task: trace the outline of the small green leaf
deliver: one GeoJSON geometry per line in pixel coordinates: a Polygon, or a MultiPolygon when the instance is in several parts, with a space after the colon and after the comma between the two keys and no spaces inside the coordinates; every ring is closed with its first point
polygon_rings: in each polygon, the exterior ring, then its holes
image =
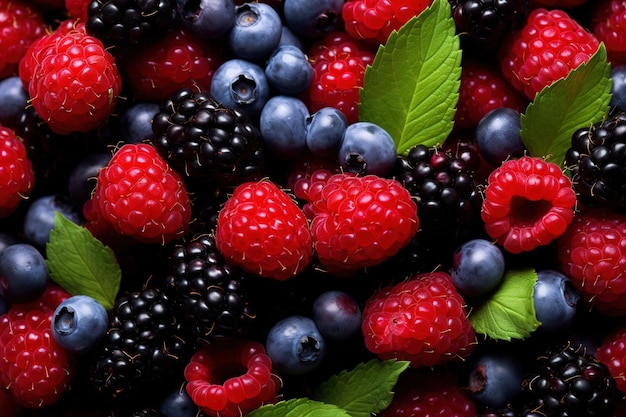
{"type": "Polygon", "coordinates": [[[565,158],[565,154],[570,147],[572,134],[579,128],[588,126],[603,119],[608,114],[611,95],[610,65],[606,58],[606,49],[602,43],[597,52],[586,62],[570,72],[568,76],[557,81],[540,91],[521,117],[521,136],[524,144],[531,156],[542,157],[561,166],[565,158]]]}
{"type": "Polygon", "coordinates": [[[374,359],[366,363],[361,363],[351,370],[342,372],[331,377],[326,381],[319,385],[314,393],[313,398],[321,402],[333,404],[347,411],[351,417],[369,417],[374,413],[381,411],[389,405],[393,397],[392,390],[396,383],[400,374],[409,366],[409,362],[405,361],[388,360],[384,361],[374,359]]]}
{"type": "Polygon", "coordinates": [[[46,247],[47,263],[50,273],[51,279],[72,295],[87,295],[97,300],[108,310],[113,308],[120,284],[121,276],[121,270],[112,250],[93,237],[89,231],[65,218],[61,213],[55,211],[54,225],[46,247]]]}
{"type": "Polygon", "coordinates": [[[372,65],[366,68],[363,88],[360,93],[359,119],[377,124],[388,132],[394,140],[398,154],[404,154],[417,144],[431,146],[443,143],[453,128],[455,109],[458,99],[461,69],[461,51],[449,3],[445,0],[433,0],[431,6],[405,24],[399,31],[391,33],[386,44],[379,47],[372,65]]]}
{"type": "Polygon", "coordinates": [[[537,280],[537,272],[531,268],[520,270],[512,270],[506,272],[500,285],[491,297],[472,311],[469,318],[476,332],[498,340],[525,339],[535,330],[539,327],[540,323],[536,318],[533,299],[534,286],[537,280]]]}
{"type": "Polygon", "coordinates": [[[256,409],[246,415],[249,417],[351,417],[347,412],[333,405],[320,402],[304,398],[298,398],[285,401],[280,401],[272,405],[266,405],[256,409]]]}

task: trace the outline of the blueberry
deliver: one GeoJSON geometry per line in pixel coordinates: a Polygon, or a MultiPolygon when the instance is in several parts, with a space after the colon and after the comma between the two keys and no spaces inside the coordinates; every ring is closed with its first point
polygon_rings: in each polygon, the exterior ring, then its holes
{"type": "Polygon", "coordinates": [[[612,97],[610,103],[611,106],[616,108],[621,111],[626,111],[626,64],[623,64],[612,67],[611,71],[612,87],[612,97]]]}
{"type": "Polygon", "coordinates": [[[90,199],[96,184],[96,179],[100,169],[107,165],[111,158],[111,153],[95,153],[87,156],[73,169],[70,175],[68,183],[68,193],[74,207],[82,207],[86,201],[90,199]]]}
{"type": "Polygon", "coordinates": [[[306,49],[301,39],[295,34],[293,32],[287,25],[282,25],[281,36],[278,46],[287,45],[295,46],[296,47],[303,51],[306,49]]]}
{"type": "Polygon", "coordinates": [[[48,270],[46,262],[43,256],[39,250],[33,246],[27,243],[18,243],[5,248],[0,254],[0,294],[8,303],[18,303],[32,301],[38,297],[43,293],[48,282],[48,270]]]}
{"type": "Polygon", "coordinates": [[[334,107],[323,107],[307,118],[306,143],[307,148],[313,155],[326,158],[336,155],[343,139],[348,123],[346,118],[342,111],[334,107]]]}
{"type": "Polygon", "coordinates": [[[492,352],[488,352],[478,355],[470,367],[468,386],[471,397],[475,400],[485,405],[496,408],[500,408],[505,406],[513,400],[521,390],[521,385],[524,378],[524,370],[520,359],[511,352],[497,351],[492,352]]]}
{"type": "Polygon", "coordinates": [[[181,386],[176,386],[170,390],[160,402],[156,409],[168,417],[195,417],[199,415],[198,407],[187,393],[185,389],[181,389],[181,386]]]}
{"type": "Polygon", "coordinates": [[[484,116],[479,122],[475,130],[476,143],[481,154],[490,164],[498,166],[506,159],[523,156],[525,150],[520,133],[521,128],[520,117],[520,113],[514,109],[503,107],[492,110],[484,116]]]}
{"type": "Polygon", "coordinates": [[[568,277],[559,271],[548,269],[546,270],[541,270],[537,272],[537,281],[534,288],[533,297],[536,318],[541,323],[539,330],[543,332],[558,332],[569,327],[573,323],[576,313],[581,294],[568,277]]]}
{"type": "Polygon", "coordinates": [[[228,35],[228,44],[232,53],[239,58],[252,61],[260,61],[266,59],[278,46],[282,33],[282,24],[281,19],[277,12],[270,5],[263,3],[248,3],[236,7],[235,23],[228,35]]]}
{"type": "Polygon", "coordinates": [[[308,0],[284,0],[283,12],[286,23],[296,34],[308,38],[319,38],[336,29],[341,16],[344,0],[318,0],[314,1],[308,0]]]}
{"type": "Polygon", "coordinates": [[[74,205],[70,203],[66,197],[59,195],[48,195],[39,197],[34,200],[28,208],[23,223],[23,232],[25,241],[39,248],[44,248],[49,239],[50,233],[54,226],[54,213],[58,211],[69,220],[79,225],[81,221],[80,214],[74,205]]]}
{"type": "Polygon", "coordinates": [[[384,176],[388,174],[395,164],[397,155],[395,143],[389,134],[381,127],[373,123],[367,122],[356,122],[347,127],[340,146],[338,154],[340,164],[346,172],[351,172],[384,176]]]}
{"type": "Polygon", "coordinates": [[[265,145],[274,156],[280,159],[291,159],[300,156],[306,149],[306,121],[309,114],[307,106],[300,100],[296,97],[277,95],[269,99],[263,109],[260,116],[259,127],[265,145]]]}
{"type": "Polygon", "coordinates": [[[476,297],[487,293],[495,289],[500,283],[504,274],[505,268],[505,261],[504,256],[500,248],[491,242],[484,239],[474,239],[463,243],[456,248],[453,254],[452,263],[450,273],[453,283],[460,294],[465,297],[476,297]]]}
{"type": "Polygon", "coordinates": [[[273,88],[280,94],[295,95],[303,92],[308,88],[313,76],[313,69],[304,52],[297,47],[292,45],[284,45],[276,48],[269,58],[265,68],[265,73],[268,81],[273,88]]]}
{"type": "Polygon", "coordinates": [[[202,39],[214,39],[227,34],[234,25],[236,8],[233,0],[177,0],[177,9],[181,18],[182,25],[188,28],[202,39]]]}
{"type": "Polygon", "coordinates": [[[219,102],[223,105],[229,108],[236,108],[246,113],[249,117],[253,118],[259,115],[265,104],[269,100],[271,93],[268,81],[265,75],[264,69],[258,65],[246,60],[234,58],[223,62],[216,70],[211,81],[210,94],[219,102]]]}
{"type": "Polygon", "coordinates": [[[91,297],[86,295],[75,295],[62,302],[55,310],[51,324],[54,338],[60,346],[69,351],[80,353],[89,351],[93,349],[107,332],[108,324],[108,315],[106,310],[98,301],[91,297]]]}
{"type": "Polygon", "coordinates": [[[137,102],[124,111],[120,118],[120,131],[125,143],[138,143],[148,138],[153,134],[152,127],[152,119],[160,110],[158,103],[144,102],[137,102]]]}
{"type": "Polygon", "coordinates": [[[356,300],[349,294],[342,291],[330,290],[322,293],[314,300],[312,311],[312,318],[320,332],[324,337],[330,340],[347,340],[358,332],[361,327],[361,310],[356,300]]]}
{"type": "Polygon", "coordinates": [[[293,315],[278,321],[270,330],[267,336],[265,348],[267,354],[278,371],[287,374],[298,375],[307,373],[318,367],[323,360],[326,352],[326,342],[316,326],[313,320],[305,316],[293,315]]]}
{"type": "Polygon", "coordinates": [[[23,113],[29,99],[27,91],[23,87],[20,77],[16,76],[11,76],[0,81],[0,125],[11,128],[18,126],[20,118],[23,113]]]}
{"type": "Polygon", "coordinates": [[[12,234],[4,232],[0,232],[0,253],[9,246],[10,246],[19,242],[18,238],[12,234]]]}

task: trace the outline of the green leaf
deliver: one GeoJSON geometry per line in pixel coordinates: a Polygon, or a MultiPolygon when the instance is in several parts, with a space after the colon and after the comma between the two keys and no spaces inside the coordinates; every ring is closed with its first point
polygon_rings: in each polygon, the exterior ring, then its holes
{"type": "Polygon", "coordinates": [[[567,77],[558,80],[538,93],[521,117],[521,136],[524,144],[531,156],[542,157],[561,166],[565,158],[565,154],[570,147],[572,134],[578,129],[600,121],[608,114],[611,91],[610,65],[606,58],[606,49],[601,43],[599,49],[590,59],[569,73],[567,77]]]}
{"type": "Polygon", "coordinates": [[[89,231],[65,218],[61,213],[55,211],[54,224],[46,247],[47,263],[50,273],[51,279],[72,295],[87,295],[97,300],[108,310],[113,308],[120,284],[121,276],[121,270],[112,250],[93,237],[89,231]]]}
{"type": "Polygon", "coordinates": [[[394,140],[398,154],[404,154],[417,144],[431,146],[443,143],[453,128],[455,109],[458,99],[461,70],[461,51],[449,3],[445,0],[433,0],[431,6],[405,24],[399,31],[391,33],[386,44],[379,47],[372,65],[367,67],[364,78],[364,85],[360,93],[359,119],[377,124],[388,132],[394,140]]]}
{"type": "Polygon", "coordinates": [[[266,405],[256,409],[246,415],[249,417],[351,417],[347,412],[333,405],[320,402],[304,398],[298,398],[285,401],[280,401],[272,405],[266,405]]]}
{"type": "Polygon", "coordinates": [[[533,298],[534,287],[537,280],[537,273],[533,268],[527,269],[506,271],[501,283],[492,296],[472,311],[469,318],[476,332],[498,340],[525,339],[542,324],[536,319],[533,298]]]}
{"type": "Polygon", "coordinates": [[[318,386],[312,397],[317,400],[335,405],[347,411],[351,417],[369,417],[374,413],[381,411],[389,405],[393,397],[392,390],[396,383],[400,374],[409,366],[409,362],[405,361],[388,360],[384,361],[374,359],[366,363],[362,363],[349,371],[345,371],[333,376],[318,386]]]}

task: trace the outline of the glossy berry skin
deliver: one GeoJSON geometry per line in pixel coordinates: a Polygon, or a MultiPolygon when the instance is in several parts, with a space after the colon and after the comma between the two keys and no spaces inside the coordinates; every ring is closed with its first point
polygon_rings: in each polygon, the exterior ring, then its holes
{"type": "Polygon", "coordinates": [[[621,64],[626,64],[626,3],[621,0],[603,0],[594,5],[591,25],[591,29],[599,41],[603,42],[606,48],[608,60],[614,67],[621,64]]]}
{"type": "Polygon", "coordinates": [[[338,155],[339,162],[345,172],[351,172],[367,175],[387,176],[396,163],[396,146],[393,139],[386,130],[376,124],[368,122],[357,122],[349,125],[345,131],[339,148],[338,155]]]}
{"type": "Polygon", "coordinates": [[[525,156],[521,158],[506,161],[489,175],[481,215],[487,234],[508,252],[516,254],[546,245],[563,234],[575,216],[573,210],[576,203],[576,194],[572,188],[570,179],[564,175],[559,166],[536,157],[525,156]]]}
{"type": "Polygon", "coordinates": [[[622,393],[626,393],[626,326],[620,325],[605,336],[597,348],[596,355],[597,359],[606,366],[607,366],[618,390],[622,393]]]}
{"type": "Polygon", "coordinates": [[[612,95],[610,103],[611,107],[613,107],[621,111],[626,111],[626,64],[622,65],[618,65],[611,68],[611,77],[612,81],[611,90],[612,95]]]}
{"type": "Polygon", "coordinates": [[[294,95],[302,93],[308,88],[313,76],[313,69],[306,56],[302,50],[296,45],[278,45],[270,56],[264,70],[269,83],[279,94],[294,95]]]}
{"type": "Polygon", "coordinates": [[[459,293],[464,297],[475,297],[486,294],[495,289],[501,283],[505,270],[505,261],[504,256],[500,248],[488,240],[482,239],[473,239],[461,244],[454,252],[452,256],[452,266],[450,270],[450,274],[453,282],[459,293]]]}
{"type": "Polygon", "coordinates": [[[306,151],[306,125],[309,114],[307,106],[299,99],[295,97],[283,95],[275,95],[268,100],[261,112],[259,120],[259,127],[264,145],[269,149],[270,153],[279,159],[286,160],[294,159],[303,155],[306,151]]]}
{"type": "Polygon", "coordinates": [[[47,195],[36,198],[27,209],[24,221],[23,231],[25,240],[37,248],[44,249],[49,240],[50,234],[54,226],[54,220],[55,212],[58,212],[66,218],[76,224],[81,224],[81,219],[79,211],[66,197],[58,195],[47,195]]]}
{"type": "Polygon", "coordinates": [[[455,288],[449,275],[444,272],[439,272],[417,274],[404,282],[383,288],[374,294],[367,300],[363,309],[362,331],[367,349],[383,360],[393,358],[410,361],[410,367],[432,366],[462,359],[468,356],[473,351],[475,343],[475,334],[464,307],[465,302],[455,288]]]}
{"type": "Polygon", "coordinates": [[[474,359],[470,367],[468,378],[468,387],[470,395],[474,400],[493,408],[501,408],[512,402],[513,399],[519,394],[524,376],[524,368],[519,358],[512,353],[501,349],[493,352],[488,352],[482,353],[474,359]]]}
{"type": "Polygon", "coordinates": [[[75,208],[82,208],[85,203],[91,198],[91,195],[95,188],[97,176],[100,170],[108,165],[111,158],[111,153],[94,153],[85,157],[72,171],[68,180],[68,195],[72,203],[75,208]]]}
{"type": "Polygon", "coordinates": [[[37,39],[45,33],[45,25],[44,20],[38,9],[25,2],[18,2],[11,0],[2,0],[0,3],[0,14],[2,17],[0,20],[0,79],[2,79],[16,74],[19,62],[26,52],[29,46],[37,39]]]}
{"type": "Polygon", "coordinates": [[[321,334],[328,340],[346,340],[355,335],[361,329],[361,309],[357,301],[349,294],[345,292],[336,290],[329,290],[320,294],[314,301],[312,309],[312,318],[321,334]]]}
{"type": "Polygon", "coordinates": [[[332,107],[323,107],[307,118],[306,133],[305,140],[306,146],[310,153],[317,157],[324,158],[328,158],[333,157],[337,154],[348,125],[346,117],[339,109],[332,107]]]}
{"type": "Polygon", "coordinates": [[[75,295],[62,302],[55,310],[52,319],[52,324],[53,336],[59,345],[71,352],[83,353],[92,350],[104,336],[107,330],[109,321],[108,314],[104,307],[96,300],[90,296],[82,295],[75,295]]]}
{"type": "Polygon", "coordinates": [[[35,174],[33,170],[33,166],[28,156],[26,147],[20,138],[18,138],[12,129],[0,126],[0,218],[6,218],[16,210],[24,198],[30,194],[35,184],[35,174]]]}
{"type": "Polygon", "coordinates": [[[229,32],[227,38],[230,51],[239,58],[255,62],[259,62],[269,57],[276,48],[280,40],[282,32],[282,24],[281,19],[277,11],[269,5],[264,3],[248,2],[244,4],[236,7],[235,21],[234,25],[229,32]]]}
{"type": "Polygon", "coordinates": [[[152,123],[153,118],[159,113],[160,109],[159,104],[152,102],[139,101],[129,107],[120,117],[120,127],[121,133],[126,143],[138,143],[143,141],[148,138],[153,134],[152,123]]]}
{"type": "Polygon", "coordinates": [[[224,255],[225,259],[239,265],[242,269],[260,276],[278,280],[285,280],[302,272],[311,261],[313,245],[306,218],[303,212],[287,194],[270,181],[263,180],[258,182],[247,182],[238,186],[219,212],[215,234],[215,239],[218,250],[224,255]]]}
{"type": "Polygon", "coordinates": [[[11,76],[0,80],[0,97],[2,100],[0,103],[0,124],[8,128],[15,129],[27,104],[28,95],[25,89],[19,76],[11,76]]]}
{"type": "Polygon", "coordinates": [[[30,244],[24,243],[17,243],[4,249],[0,254],[0,295],[11,304],[28,302],[32,301],[41,296],[48,284],[48,268],[45,259],[40,251],[30,244]]]}
{"type": "Polygon", "coordinates": [[[192,0],[176,0],[177,8],[183,26],[189,28],[202,39],[214,39],[227,34],[233,26],[235,22],[236,7],[233,0],[202,0],[198,1],[192,0]]]}
{"type": "Polygon", "coordinates": [[[305,38],[319,38],[336,29],[341,16],[341,11],[343,4],[343,0],[320,0],[313,2],[305,0],[285,0],[283,7],[284,18],[289,28],[298,35],[305,38]]]}
{"type": "Polygon", "coordinates": [[[481,154],[491,165],[498,166],[502,161],[512,158],[518,158],[524,155],[525,148],[520,135],[521,127],[520,114],[517,110],[505,107],[501,107],[493,110],[486,114],[478,123],[475,131],[476,143],[481,154]]]}
{"type": "Polygon", "coordinates": [[[168,417],[195,417],[198,412],[198,408],[186,391],[186,390],[181,389],[180,385],[176,385],[173,389],[170,389],[159,403],[157,410],[168,417]]]}
{"type": "Polygon", "coordinates": [[[265,345],[267,353],[275,367],[279,372],[291,375],[301,375],[311,372],[321,364],[326,354],[326,341],[311,318],[297,315],[293,315],[280,320],[272,326],[267,335],[265,345]]]}
{"type": "Polygon", "coordinates": [[[579,291],[568,277],[561,272],[556,270],[541,270],[537,272],[537,281],[535,284],[533,294],[533,301],[536,318],[541,324],[538,330],[542,332],[551,333],[555,333],[560,332],[566,329],[574,323],[578,305],[581,295],[579,291]]]}

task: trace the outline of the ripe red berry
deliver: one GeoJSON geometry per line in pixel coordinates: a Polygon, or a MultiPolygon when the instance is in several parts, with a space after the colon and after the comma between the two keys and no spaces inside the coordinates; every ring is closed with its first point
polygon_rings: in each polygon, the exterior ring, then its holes
{"type": "Polygon", "coordinates": [[[382,359],[410,360],[412,367],[431,366],[459,360],[468,356],[473,350],[476,342],[475,332],[468,318],[464,300],[457,291],[447,273],[439,271],[419,274],[404,282],[383,288],[369,298],[364,306],[362,328],[367,349],[382,359]]]}
{"type": "Polygon", "coordinates": [[[287,194],[270,181],[264,180],[259,182],[248,182],[238,186],[219,212],[215,237],[217,247],[227,260],[237,264],[245,270],[263,277],[279,280],[285,280],[302,272],[311,261],[313,246],[307,220],[303,212],[287,194]]]}
{"type": "Polygon", "coordinates": [[[45,33],[45,25],[42,17],[37,8],[34,8],[25,2],[14,0],[0,0],[0,79],[17,74],[18,64],[31,44],[45,33]]]}
{"type": "Polygon", "coordinates": [[[17,208],[22,200],[30,194],[34,186],[35,179],[35,175],[32,164],[27,155],[26,147],[20,138],[16,136],[13,130],[0,125],[0,218],[5,218],[14,212],[17,208]]]}
{"type": "Polygon", "coordinates": [[[626,0],[604,0],[597,3],[594,7],[591,25],[593,32],[599,41],[603,42],[607,50],[607,55],[609,60],[613,65],[626,64],[626,0]]]}
{"type": "Polygon", "coordinates": [[[64,0],[65,4],[65,8],[69,16],[82,22],[86,22],[88,18],[88,7],[92,0],[64,0]]]}
{"type": "Polygon", "coordinates": [[[525,156],[521,158],[506,161],[489,175],[481,216],[485,224],[485,231],[509,252],[515,254],[525,251],[529,251],[549,243],[563,234],[574,217],[573,209],[576,203],[576,196],[568,177],[564,175],[559,166],[536,157],[525,156]]]}
{"type": "Polygon", "coordinates": [[[181,237],[187,231],[191,215],[191,208],[185,184],[179,174],[174,170],[159,156],[154,147],[143,143],[123,145],[113,156],[107,166],[100,170],[93,196],[93,209],[98,210],[98,220],[102,219],[111,224],[116,232],[131,237],[140,242],[162,244],[181,237]]]}
{"type": "Polygon", "coordinates": [[[602,363],[607,366],[612,377],[615,382],[617,389],[623,393],[626,393],[626,326],[622,325],[609,333],[602,341],[598,347],[596,353],[597,359],[602,363]]]}

